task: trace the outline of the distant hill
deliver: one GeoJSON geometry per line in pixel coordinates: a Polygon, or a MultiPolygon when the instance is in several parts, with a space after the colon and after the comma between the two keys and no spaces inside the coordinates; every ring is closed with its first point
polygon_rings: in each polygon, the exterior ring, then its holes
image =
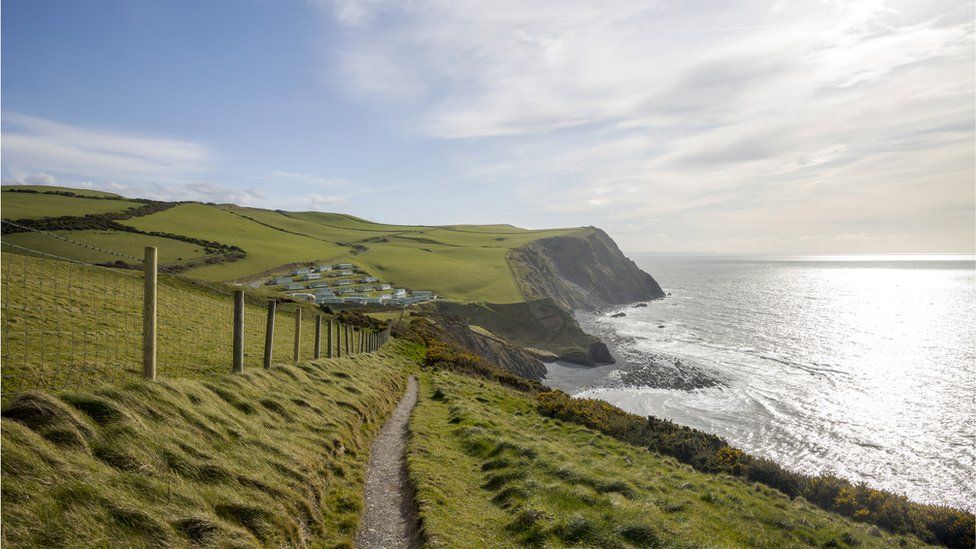
{"type": "MultiPolygon", "coordinates": [[[[443,299],[463,305],[449,312],[465,318],[483,317],[485,308],[492,311],[489,329],[541,356],[549,356],[583,364],[614,361],[603,343],[581,331],[570,311],[575,308],[591,309],[660,297],[664,294],[653,278],[624,256],[607,234],[593,227],[530,230],[504,224],[428,226],[379,224],[343,213],[296,212],[194,202],[163,202],[64,188],[5,186],[0,194],[0,213],[5,221],[2,234],[9,251],[27,253],[31,250],[73,260],[93,263],[119,260],[110,251],[123,253],[138,264],[143,246],[157,246],[161,264],[206,281],[257,283],[304,264],[348,262],[394,287],[433,291],[443,299]]],[[[523,364],[518,371],[535,371],[523,364]]]]}
{"type": "MultiPolygon", "coordinates": [[[[184,236],[239,247],[245,251],[244,257],[236,260],[192,267],[189,272],[198,278],[221,281],[246,280],[296,262],[349,261],[398,285],[432,290],[445,297],[458,300],[509,303],[523,301],[522,294],[506,259],[509,250],[540,238],[577,233],[585,229],[526,230],[508,225],[462,225],[438,227],[379,224],[342,214],[314,212],[286,212],[234,206],[196,203],[180,203],[153,213],[116,220],[121,224],[140,231],[184,236]]],[[[53,218],[123,212],[141,204],[106,193],[113,200],[81,198],[92,191],[49,187],[16,187],[4,186],[0,203],[0,212],[6,220],[53,218]],[[73,193],[78,197],[53,194],[54,190],[73,193]],[[35,190],[42,194],[18,192],[24,190],[35,190]]],[[[119,230],[104,230],[94,234],[84,234],[82,238],[94,245],[109,249],[131,248],[132,234],[119,230]]],[[[174,262],[189,260],[194,254],[180,239],[155,240],[161,254],[174,262]],[[181,251],[177,254],[168,253],[167,246],[181,251]]],[[[25,233],[4,235],[12,243],[28,242],[32,246],[45,246],[40,240],[25,233]]],[[[54,230],[56,234],[74,238],[81,233],[54,230]]]]}

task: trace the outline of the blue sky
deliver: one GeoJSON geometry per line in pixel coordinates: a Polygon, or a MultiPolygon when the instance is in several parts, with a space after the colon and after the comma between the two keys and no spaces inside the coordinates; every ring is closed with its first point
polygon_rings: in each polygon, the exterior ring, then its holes
{"type": "Polygon", "coordinates": [[[134,196],[230,202],[272,208],[347,212],[380,221],[402,223],[506,222],[528,227],[594,225],[605,228],[627,251],[707,251],[756,253],[973,252],[976,202],[974,194],[974,15],[971,1],[688,2],[612,1],[471,2],[354,0],[119,1],[79,2],[8,0],[2,4],[2,174],[4,183],[56,184],[107,189],[134,196]]]}

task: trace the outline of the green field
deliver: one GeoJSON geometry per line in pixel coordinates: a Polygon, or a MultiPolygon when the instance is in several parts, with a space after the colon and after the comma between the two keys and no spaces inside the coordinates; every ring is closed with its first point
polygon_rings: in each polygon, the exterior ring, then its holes
{"type": "Polygon", "coordinates": [[[530,231],[507,227],[485,226],[466,226],[459,228],[436,228],[374,224],[349,216],[311,212],[285,213],[250,208],[216,207],[199,204],[188,204],[124,222],[140,230],[169,232],[239,246],[247,252],[246,258],[235,262],[202,267],[190,271],[196,276],[210,280],[230,280],[246,277],[292,263],[311,261],[348,261],[358,265],[374,275],[397,286],[434,291],[444,297],[466,301],[483,301],[499,303],[520,302],[522,297],[506,257],[509,250],[537,238],[571,233],[579,229],[530,231]],[[356,252],[349,245],[361,246],[356,252]]]}
{"type": "Polygon", "coordinates": [[[121,211],[140,206],[141,204],[125,200],[113,200],[95,199],[48,194],[15,192],[1,192],[0,197],[0,213],[3,219],[37,219],[46,217],[69,216],[83,216],[89,214],[98,214],[121,211]]]}
{"type": "MultiPolygon", "coordinates": [[[[3,401],[18,392],[40,388],[89,387],[108,380],[122,381],[140,378],[143,280],[138,272],[78,265],[66,262],[2,253],[3,335],[2,357],[3,401]]],[[[160,275],[158,288],[157,369],[160,379],[183,378],[208,379],[231,371],[233,300],[229,286],[206,287],[176,276],[160,275]]],[[[245,368],[260,368],[263,361],[267,295],[262,289],[245,290],[245,368]]],[[[275,322],[274,360],[290,361],[293,356],[296,304],[280,304],[275,322]]],[[[302,358],[313,358],[314,316],[322,312],[310,304],[304,304],[300,353],[302,358]]]]}
{"type": "MultiPolygon", "coordinates": [[[[3,242],[82,262],[100,263],[121,260],[131,264],[140,261],[144,255],[144,248],[148,246],[157,247],[158,261],[163,264],[175,264],[207,256],[206,250],[201,246],[174,239],[117,231],[106,231],[85,230],[81,231],[55,231],[51,233],[41,233],[29,232],[9,234],[3,237],[3,242]],[[94,248],[122,253],[127,257],[99,250],[94,248]],[[73,242],[79,242],[87,246],[80,246],[73,242]]],[[[5,251],[23,251],[5,247],[5,251]]]]}
{"type": "Polygon", "coordinates": [[[348,249],[328,242],[275,230],[216,207],[199,204],[184,204],[148,216],[130,219],[123,223],[141,230],[173,233],[238,246],[246,251],[247,255],[244,259],[229,263],[205,266],[191,271],[193,275],[208,280],[233,280],[262,272],[288,263],[312,261],[327,261],[336,259],[348,253],[348,249]]]}
{"type": "Polygon", "coordinates": [[[422,396],[412,418],[408,462],[429,547],[440,548],[585,546],[589,547],[911,547],[924,545],[915,538],[891,535],[872,526],[858,523],[819,509],[801,499],[792,500],[773,489],[728,476],[701,473],[672,459],[616,441],[586,428],[541,416],[535,409],[534,398],[496,385],[436,369],[422,375],[422,396]]]}
{"type": "Polygon", "coordinates": [[[4,547],[258,547],[352,547],[362,508],[362,488],[370,441],[401,395],[414,365],[392,349],[377,353],[222,376],[212,380],[164,380],[156,383],[134,382],[57,394],[31,393],[6,406],[2,419],[2,515],[4,547]]]}
{"type": "MultiPolygon", "coordinates": [[[[395,286],[434,291],[442,297],[467,302],[513,303],[524,301],[507,258],[508,251],[536,239],[574,233],[584,229],[525,230],[509,225],[458,225],[438,227],[379,224],[344,214],[315,212],[287,212],[250,208],[189,203],[180,205],[145,216],[127,219],[121,222],[141,231],[172,234],[236,246],[244,250],[246,257],[230,262],[196,266],[187,271],[194,276],[211,281],[233,281],[287,270],[293,263],[350,261],[395,286]]],[[[122,209],[138,203],[109,200],[93,200],[49,194],[4,192],[4,217],[74,216],[122,209]]],[[[158,245],[162,263],[174,263],[201,257],[198,246],[173,240],[153,240],[120,233],[115,235],[102,231],[92,234],[78,233],[74,239],[139,257],[143,245],[158,245]]],[[[80,261],[99,262],[108,260],[104,254],[83,248],[74,250],[62,243],[26,236],[12,236],[10,242],[80,261]]],[[[51,190],[38,186],[39,191],[51,190]]]]}

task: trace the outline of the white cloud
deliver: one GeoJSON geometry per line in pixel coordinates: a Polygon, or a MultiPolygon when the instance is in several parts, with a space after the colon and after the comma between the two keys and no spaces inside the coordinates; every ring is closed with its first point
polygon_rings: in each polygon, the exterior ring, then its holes
{"type": "Polygon", "coordinates": [[[328,195],[324,195],[316,193],[312,193],[305,196],[305,199],[312,209],[321,211],[338,204],[345,203],[347,199],[342,196],[328,195]]]}
{"type": "Polygon", "coordinates": [[[132,134],[109,130],[80,127],[8,111],[3,113],[2,154],[5,176],[26,172],[42,172],[67,182],[94,181],[125,181],[135,183],[158,181],[191,179],[206,169],[212,155],[207,147],[196,142],[132,134]]]}
{"type": "Polygon", "coordinates": [[[48,186],[57,185],[57,180],[53,175],[43,172],[37,172],[26,174],[18,170],[8,176],[3,178],[3,184],[16,185],[41,185],[48,186]]]}
{"type": "Polygon", "coordinates": [[[254,176],[248,177],[248,179],[257,179],[272,182],[287,182],[320,187],[337,188],[348,188],[351,186],[349,182],[340,178],[330,178],[317,175],[283,170],[274,170],[264,175],[254,176]]]}
{"type": "Polygon", "coordinates": [[[974,215],[974,37],[972,5],[958,1],[848,0],[774,4],[749,0],[728,3],[671,3],[628,0],[594,3],[575,0],[466,2],[413,1],[356,3],[356,17],[346,21],[333,70],[358,77],[338,79],[348,92],[364,101],[400,102],[403,122],[431,139],[479,140],[452,160],[462,170],[459,179],[473,186],[505,184],[521,201],[552,217],[619,228],[623,246],[644,249],[646,235],[659,233],[667,223],[673,247],[726,244],[748,248],[797,245],[812,247],[905,244],[972,248],[974,215]]]}

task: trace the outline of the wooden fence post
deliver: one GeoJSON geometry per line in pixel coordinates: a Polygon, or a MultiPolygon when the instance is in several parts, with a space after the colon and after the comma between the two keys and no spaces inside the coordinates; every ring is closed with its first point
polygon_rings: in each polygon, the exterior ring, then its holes
{"type": "Polygon", "coordinates": [[[156,380],[156,345],[157,323],[157,247],[145,247],[144,254],[144,298],[143,321],[143,378],[149,380],[156,380]]]}
{"type": "Polygon", "coordinates": [[[327,345],[326,358],[333,358],[333,322],[331,319],[327,321],[327,345]]]}
{"type": "Polygon", "coordinates": [[[273,353],[274,330],[276,311],[276,300],[269,300],[268,305],[266,332],[263,365],[265,369],[271,368],[273,353]]]}
{"type": "Polygon", "coordinates": [[[345,354],[348,356],[350,353],[350,330],[348,325],[344,325],[344,338],[345,354]]]}
{"type": "Polygon", "coordinates": [[[341,358],[343,354],[342,351],[342,338],[343,326],[340,321],[336,321],[336,357],[341,358]]]}
{"type": "Polygon", "coordinates": [[[301,333],[302,317],[302,309],[298,306],[295,313],[295,326],[294,349],[294,363],[298,363],[300,356],[301,333]]]}
{"type": "Polygon", "coordinates": [[[321,354],[321,334],[322,318],[320,314],[316,314],[314,342],[313,359],[319,359],[321,354]]]}
{"type": "Polygon", "coordinates": [[[233,345],[233,364],[232,371],[235,373],[243,373],[244,367],[244,289],[234,290],[233,345]]]}

